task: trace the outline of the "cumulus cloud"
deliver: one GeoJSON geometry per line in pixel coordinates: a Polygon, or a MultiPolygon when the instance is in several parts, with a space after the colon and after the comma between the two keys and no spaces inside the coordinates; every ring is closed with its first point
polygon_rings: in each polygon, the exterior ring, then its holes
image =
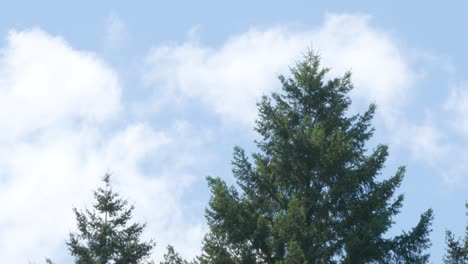
{"type": "MultiPolygon", "coordinates": [[[[323,24],[314,28],[299,29],[281,26],[262,28],[252,28],[246,32],[232,36],[218,46],[208,46],[192,35],[186,42],[155,45],[147,55],[145,76],[148,86],[154,90],[154,98],[160,106],[165,104],[173,106],[175,102],[197,102],[202,104],[210,111],[214,111],[223,120],[233,121],[251,127],[256,116],[256,102],[261,95],[278,89],[279,85],[276,75],[287,73],[290,66],[301,57],[300,53],[310,48],[320,53],[323,65],[331,67],[330,76],[338,76],[349,70],[353,73],[352,77],[355,88],[352,93],[353,102],[366,105],[371,102],[376,102],[378,106],[378,119],[384,126],[378,129],[386,136],[386,143],[392,143],[401,150],[408,151],[412,159],[422,162],[431,167],[444,167],[448,164],[446,160],[448,153],[456,152],[463,156],[456,146],[449,143],[446,132],[451,130],[437,117],[433,119],[419,120],[405,114],[410,102],[414,105],[416,95],[423,96],[418,87],[422,80],[429,77],[427,70],[434,70],[453,76],[453,66],[444,59],[423,51],[405,50],[393,35],[372,25],[372,18],[365,15],[331,14],[325,17],[323,24]],[[414,60],[421,65],[417,69],[414,60]]],[[[463,86],[452,90],[444,109],[454,114],[453,127],[464,134],[468,133],[468,94],[463,86]]],[[[425,106],[419,105],[415,108],[443,113],[444,107],[440,105],[425,106]]]]}
{"type": "Polygon", "coordinates": [[[381,106],[397,103],[405,97],[409,86],[414,79],[414,75],[392,36],[370,26],[370,17],[355,15],[328,15],[322,26],[309,30],[295,30],[280,26],[262,29],[254,28],[245,33],[231,37],[219,47],[207,47],[196,41],[191,40],[178,44],[164,44],[153,47],[147,56],[147,71],[145,75],[146,80],[155,87],[155,97],[161,101],[161,97],[184,97],[198,100],[223,117],[246,124],[251,125],[256,116],[256,108],[255,103],[263,93],[270,92],[278,87],[277,75],[287,73],[289,65],[300,58],[300,53],[311,47],[321,53],[323,65],[332,67],[332,75],[340,75],[349,70],[353,71],[353,78],[356,88],[354,93],[371,101],[377,101],[381,106]]]}
{"type": "MultiPolygon", "coordinates": [[[[417,112],[416,108],[443,113],[444,107],[440,105],[424,106],[415,106],[415,95],[426,96],[418,93],[418,82],[429,76],[425,70],[431,69],[453,75],[453,66],[445,60],[422,51],[406,51],[392,35],[384,30],[372,26],[371,17],[361,15],[331,14],[326,16],[322,25],[311,29],[300,30],[280,26],[265,28],[253,28],[244,33],[232,36],[219,46],[213,47],[205,45],[192,35],[187,42],[156,45],[147,53],[145,78],[148,84],[154,91],[154,97],[160,105],[183,101],[195,101],[203,104],[210,111],[216,112],[221,119],[238,122],[251,128],[257,112],[255,103],[261,95],[278,89],[279,83],[275,76],[289,72],[287,68],[300,58],[300,54],[310,48],[320,53],[323,65],[331,67],[330,76],[339,76],[349,70],[353,73],[352,78],[355,88],[351,94],[354,103],[366,105],[375,101],[378,106],[377,120],[384,126],[378,128],[386,138],[386,142],[408,152],[413,160],[420,161],[430,167],[444,168],[450,164],[446,159],[449,153],[457,153],[461,156],[465,155],[458,147],[448,142],[446,132],[452,130],[439,120],[440,116],[423,120],[415,120],[404,113],[409,103],[413,104],[412,110],[417,112]],[[414,58],[424,66],[414,68],[414,58]]],[[[455,128],[466,135],[468,131],[468,94],[464,86],[452,90],[445,104],[445,108],[454,118],[452,123],[455,128]]],[[[450,178],[446,172],[444,179],[450,178]]]]}
{"type": "Polygon", "coordinates": [[[38,29],[24,32],[13,31],[9,32],[7,38],[7,46],[0,50],[0,132],[2,140],[22,137],[41,129],[48,128],[73,121],[103,121],[118,113],[120,95],[121,91],[118,79],[114,73],[91,53],[74,51],[64,40],[59,37],[50,36],[38,29]]]}
{"type": "Polygon", "coordinates": [[[26,31],[12,31],[8,33],[5,46],[0,50],[0,201],[0,238],[0,262],[18,263],[43,260],[43,256],[49,256],[58,261],[66,259],[67,252],[64,243],[69,231],[75,230],[72,207],[89,207],[92,202],[92,191],[100,183],[100,179],[108,169],[114,172],[115,188],[131,201],[137,204],[136,216],[138,220],[151,222],[145,235],[157,239],[160,243],[154,257],[161,255],[167,240],[179,235],[174,244],[184,248],[183,252],[188,256],[194,255],[204,232],[201,225],[184,223],[180,205],[184,189],[188,188],[195,178],[185,170],[183,163],[173,167],[163,166],[164,170],[147,170],[146,165],[149,160],[159,156],[177,161],[177,151],[171,152],[167,150],[178,149],[177,142],[168,131],[157,131],[150,125],[143,122],[116,124],[125,108],[121,98],[122,88],[116,73],[95,54],[74,49],[62,37],[52,36],[38,29],[26,31]],[[182,233],[194,234],[192,240],[183,240],[182,233]]]}

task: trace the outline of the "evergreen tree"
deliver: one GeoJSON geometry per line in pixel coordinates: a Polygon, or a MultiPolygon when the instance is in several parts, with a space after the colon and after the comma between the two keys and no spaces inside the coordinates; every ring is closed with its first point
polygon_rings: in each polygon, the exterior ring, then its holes
{"type": "MultiPolygon", "coordinates": [[[[447,253],[444,257],[444,263],[451,264],[468,264],[468,228],[467,226],[465,236],[463,241],[457,240],[454,235],[451,231],[447,231],[446,234],[447,253]]],[[[468,204],[465,204],[465,206],[468,210],[468,204]]]]}
{"type": "Polygon", "coordinates": [[[425,251],[429,246],[428,234],[432,220],[432,209],[423,213],[418,225],[411,230],[395,237],[384,236],[393,224],[393,217],[399,213],[403,200],[403,195],[394,196],[403,179],[406,168],[400,167],[393,176],[381,180],[380,174],[388,154],[388,146],[379,145],[369,152],[365,145],[374,133],[371,123],[376,107],[372,103],[364,113],[350,116],[347,111],[351,103],[348,94],[353,87],[350,72],[341,77],[325,81],[328,69],[321,68],[319,56],[310,51],[291,71],[291,77],[278,76],[282,86],[282,92],[264,96],[258,104],[260,114],[255,128],[262,138],[256,142],[259,152],[252,155],[253,163],[240,147],[234,147],[233,174],[237,181],[237,186],[229,186],[219,178],[207,177],[212,196],[205,214],[210,230],[203,241],[203,252],[199,259],[201,263],[219,264],[276,263],[300,264],[329,263],[428,263],[429,255],[425,251]]]}
{"type": "Polygon", "coordinates": [[[77,233],[70,233],[69,239],[67,243],[71,255],[75,257],[75,263],[80,264],[132,264],[149,263],[148,259],[155,244],[151,241],[147,242],[142,242],[140,237],[145,227],[145,224],[130,223],[134,206],[129,206],[127,201],[120,198],[119,194],[114,192],[110,185],[110,175],[107,173],[103,179],[105,187],[99,189],[93,193],[96,201],[93,206],[93,210],[80,211],[75,208],[73,209],[76,216],[78,231],[77,233]]]}
{"type": "Polygon", "coordinates": [[[173,246],[169,245],[167,248],[167,252],[168,253],[164,254],[164,260],[159,263],[161,264],[194,264],[197,262],[189,262],[185,260],[174,250],[173,246]]]}

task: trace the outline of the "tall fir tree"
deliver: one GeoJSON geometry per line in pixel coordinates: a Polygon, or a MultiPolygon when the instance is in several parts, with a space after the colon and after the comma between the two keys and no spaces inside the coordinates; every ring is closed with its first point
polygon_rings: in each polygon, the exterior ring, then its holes
{"type": "Polygon", "coordinates": [[[411,230],[393,238],[386,235],[402,205],[403,195],[394,196],[403,179],[406,168],[400,167],[393,176],[379,180],[388,152],[387,145],[378,145],[369,153],[365,145],[374,133],[371,124],[376,108],[372,103],[364,113],[352,116],[347,112],[351,102],[348,94],[352,88],[351,74],[347,73],[341,78],[325,80],[329,70],[320,66],[320,57],[310,51],[291,71],[291,77],[280,76],[282,92],[264,96],[258,104],[260,114],[255,128],[262,138],[255,142],[260,152],[252,154],[253,164],[240,147],[234,147],[233,173],[238,185],[229,187],[221,178],[207,178],[212,194],[206,213],[207,222],[210,229],[203,242],[203,252],[199,259],[202,264],[233,264],[264,263],[273,264],[356,263],[428,263],[429,255],[425,251],[430,245],[428,237],[432,220],[432,209],[423,213],[418,224],[411,230]]]}
{"type": "MultiPolygon", "coordinates": [[[[465,235],[463,240],[455,239],[455,235],[450,231],[446,231],[446,241],[447,251],[444,257],[444,263],[449,264],[468,264],[468,225],[465,231],[465,235]]],[[[465,204],[465,206],[468,210],[468,204],[465,204]]]]}
{"type": "Polygon", "coordinates": [[[71,255],[75,257],[75,263],[80,264],[132,264],[153,263],[148,260],[152,250],[155,245],[153,241],[142,242],[140,238],[146,224],[130,223],[134,206],[128,205],[127,201],[120,198],[119,194],[113,191],[110,184],[110,174],[106,174],[103,179],[105,185],[104,188],[99,188],[94,193],[95,203],[92,210],[79,211],[75,208],[73,209],[76,216],[78,230],[77,233],[70,233],[67,243],[71,255]]]}

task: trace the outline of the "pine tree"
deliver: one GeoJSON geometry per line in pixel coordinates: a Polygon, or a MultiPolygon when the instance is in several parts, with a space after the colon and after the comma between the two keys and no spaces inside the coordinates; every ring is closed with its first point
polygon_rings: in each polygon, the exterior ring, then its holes
{"type": "Polygon", "coordinates": [[[429,246],[428,234],[432,220],[432,209],[423,213],[416,227],[398,236],[389,238],[385,235],[394,222],[393,217],[399,213],[403,200],[403,195],[394,196],[403,179],[406,168],[400,167],[393,176],[381,180],[380,174],[388,154],[388,146],[379,145],[369,152],[364,144],[372,137],[374,130],[370,125],[377,107],[372,103],[363,114],[351,115],[347,112],[351,102],[348,95],[353,86],[350,72],[341,77],[325,81],[329,69],[321,68],[319,56],[310,51],[291,71],[291,77],[280,76],[282,92],[264,96],[258,104],[260,114],[255,128],[262,138],[256,142],[259,151],[252,155],[253,163],[239,146],[234,148],[233,173],[238,185],[229,186],[219,178],[207,178],[212,195],[205,215],[210,229],[204,240],[200,262],[213,264],[282,263],[294,264],[335,263],[428,263],[429,255],[425,251],[429,246]]]}
{"type": "Polygon", "coordinates": [[[169,245],[168,247],[167,245],[167,252],[168,253],[164,254],[164,258],[163,261],[160,262],[160,264],[196,264],[196,262],[189,262],[185,260],[174,250],[173,246],[169,245]]]}
{"type": "Polygon", "coordinates": [[[71,255],[75,257],[75,263],[80,264],[131,264],[150,263],[148,260],[152,250],[155,245],[153,241],[146,242],[142,242],[140,238],[146,224],[130,223],[134,206],[129,206],[127,201],[120,198],[119,194],[113,191],[110,184],[110,174],[106,174],[103,180],[105,187],[101,188],[94,192],[95,203],[92,210],[79,211],[75,207],[73,210],[76,216],[78,231],[77,233],[70,233],[67,243],[71,255]]]}
{"type": "MultiPolygon", "coordinates": [[[[468,264],[468,227],[466,227],[466,233],[463,241],[457,240],[454,235],[451,231],[447,231],[446,234],[447,253],[444,257],[444,263],[451,264],[468,264]]],[[[468,210],[468,204],[465,204],[465,206],[468,210]]]]}

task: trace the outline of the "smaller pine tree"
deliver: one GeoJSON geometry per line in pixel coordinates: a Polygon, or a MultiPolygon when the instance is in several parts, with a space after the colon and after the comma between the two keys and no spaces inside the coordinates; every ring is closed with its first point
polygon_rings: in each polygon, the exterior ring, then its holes
{"type": "MultiPolygon", "coordinates": [[[[446,241],[447,251],[444,257],[444,263],[449,264],[468,264],[468,225],[466,228],[466,233],[462,242],[460,239],[455,239],[455,235],[450,231],[446,231],[446,241]]],[[[468,210],[468,204],[465,204],[465,206],[468,210]]]]}
{"type": "Polygon", "coordinates": [[[155,245],[154,241],[141,241],[140,237],[146,225],[137,223],[130,223],[134,206],[128,204],[128,201],[120,198],[119,194],[112,190],[110,182],[110,174],[107,173],[103,178],[104,188],[98,188],[94,193],[95,203],[92,210],[88,210],[82,211],[75,208],[73,210],[76,216],[78,232],[74,233],[70,233],[67,243],[71,255],[75,257],[75,263],[80,264],[131,264],[150,263],[149,258],[152,250],[155,245]]]}
{"type": "Polygon", "coordinates": [[[181,257],[179,253],[176,252],[173,246],[169,245],[167,247],[167,252],[165,255],[164,253],[164,257],[163,261],[160,262],[160,264],[197,264],[196,260],[189,262],[181,257]]]}
{"type": "Polygon", "coordinates": [[[174,250],[173,246],[169,245],[167,247],[167,252],[168,253],[164,254],[164,260],[159,263],[161,264],[186,264],[187,262],[183,260],[181,256],[174,250]]]}

